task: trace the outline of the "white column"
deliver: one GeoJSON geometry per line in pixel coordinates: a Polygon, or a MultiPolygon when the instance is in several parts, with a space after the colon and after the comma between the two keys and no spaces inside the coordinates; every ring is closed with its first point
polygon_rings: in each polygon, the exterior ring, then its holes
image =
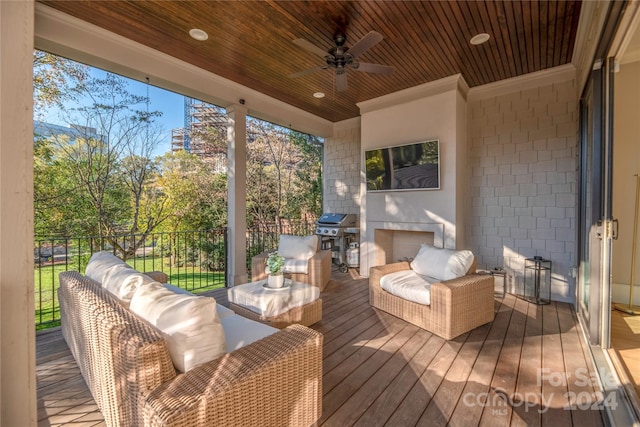
{"type": "Polygon", "coordinates": [[[35,361],[33,232],[33,134],[32,87],[34,20],[34,2],[30,0],[16,1],[0,1],[0,379],[0,425],[11,426],[35,426],[37,421],[35,371],[35,361]]]}
{"type": "Polygon", "coordinates": [[[228,156],[228,264],[227,268],[228,276],[228,286],[232,286],[245,283],[249,280],[246,265],[246,161],[247,157],[246,142],[246,121],[247,109],[239,104],[227,108],[228,121],[227,130],[228,156]]]}

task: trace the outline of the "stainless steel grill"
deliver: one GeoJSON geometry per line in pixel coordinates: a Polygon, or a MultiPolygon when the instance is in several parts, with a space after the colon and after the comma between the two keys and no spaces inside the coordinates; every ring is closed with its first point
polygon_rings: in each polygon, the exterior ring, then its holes
{"type": "Polygon", "coordinates": [[[357,216],[353,214],[325,213],[316,221],[316,229],[315,234],[321,236],[322,248],[332,250],[332,256],[334,263],[338,265],[340,271],[347,272],[349,267],[358,267],[358,264],[347,264],[346,255],[347,246],[353,242],[357,242],[359,233],[359,229],[357,226],[357,216]]]}

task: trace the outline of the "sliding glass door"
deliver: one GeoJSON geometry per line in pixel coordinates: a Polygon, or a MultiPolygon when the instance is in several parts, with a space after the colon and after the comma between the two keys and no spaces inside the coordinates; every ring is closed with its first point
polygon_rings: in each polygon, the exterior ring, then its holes
{"type": "Polygon", "coordinates": [[[605,115],[605,103],[609,101],[608,79],[606,73],[608,66],[604,65],[593,70],[581,101],[580,164],[580,195],[578,220],[579,224],[579,258],[577,304],[578,313],[584,324],[591,344],[607,347],[609,338],[610,272],[611,242],[613,235],[611,211],[611,145],[607,133],[609,121],[605,115]]]}

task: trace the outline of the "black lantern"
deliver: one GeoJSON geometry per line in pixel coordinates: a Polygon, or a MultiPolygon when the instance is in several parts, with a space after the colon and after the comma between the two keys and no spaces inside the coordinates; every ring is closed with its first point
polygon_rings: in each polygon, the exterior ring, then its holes
{"type": "Polygon", "coordinates": [[[535,304],[549,304],[551,291],[551,272],[552,262],[539,256],[525,259],[524,278],[524,292],[523,299],[535,304]]]}

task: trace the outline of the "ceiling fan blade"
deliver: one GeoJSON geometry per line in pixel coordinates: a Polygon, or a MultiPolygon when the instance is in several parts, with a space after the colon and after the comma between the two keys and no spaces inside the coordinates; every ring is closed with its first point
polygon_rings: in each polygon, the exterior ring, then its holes
{"type": "Polygon", "coordinates": [[[293,40],[293,43],[298,46],[302,48],[323,58],[328,55],[328,52],[314,45],[308,41],[304,39],[300,38],[293,40]]]}
{"type": "Polygon", "coordinates": [[[391,66],[379,64],[367,63],[359,62],[353,64],[352,68],[353,68],[359,71],[371,73],[390,75],[394,72],[395,68],[391,66]]]}
{"type": "Polygon", "coordinates": [[[348,52],[354,58],[361,54],[376,44],[383,40],[384,37],[379,33],[375,31],[371,31],[349,48],[348,52]]]}
{"type": "Polygon", "coordinates": [[[327,68],[327,66],[319,66],[317,67],[316,67],[298,72],[288,75],[289,78],[296,78],[304,76],[327,68]]]}
{"type": "Polygon", "coordinates": [[[347,89],[347,76],[346,72],[342,72],[344,73],[336,74],[336,90],[339,92],[346,91],[347,89]]]}

